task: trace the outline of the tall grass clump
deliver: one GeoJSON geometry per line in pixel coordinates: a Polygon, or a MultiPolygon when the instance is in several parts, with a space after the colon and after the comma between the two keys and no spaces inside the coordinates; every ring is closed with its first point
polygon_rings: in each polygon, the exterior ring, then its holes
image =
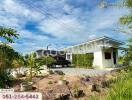
{"type": "Polygon", "coordinates": [[[106,97],[107,100],[131,100],[132,98],[132,74],[130,69],[125,70],[127,69],[120,71],[120,75],[119,76],[116,80],[114,84],[112,86],[108,91],[108,95],[106,97]]]}

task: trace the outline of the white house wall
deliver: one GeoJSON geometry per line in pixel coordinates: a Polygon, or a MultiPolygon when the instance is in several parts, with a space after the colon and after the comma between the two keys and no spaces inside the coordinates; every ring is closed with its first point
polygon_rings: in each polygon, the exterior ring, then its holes
{"type": "Polygon", "coordinates": [[[108,50],[103,50],[102,53],[103,51],[102,55],[103,53],[103,59],[102,57],[103,61],[103,67],[106,68],[111,68],[115,67],[115,65],[118,64],[118,51],[117,50],[113,50],[112,48],[108,50]],[[111,59],[105,59],[105,52],[110,52],[111,54],[111,59]],[[116,52],[116,64],[115,64],[114,63],[113,52],[116,52]]]}
{"type": "Polygon", "coordinates": [[[113,57],[113,50],[111,49],[109,50],[105,50],[101,51],[104,53],[102,53],[103,55],[103,59],[102,57],[103,63],[103,67],[105,68],[109,68],[110,66],[110,68],[114,66],[113,57]],[[111,53],[111,59],[105,59],[105,52],[107,52],[111,53]]]}
{"type": "Polygon", "coordinates": [[[94,54],[93,67],[96,68],[102,68],[103,67],[103,63],[102,59],[103,57],[102,50],[97,50],[99,51],[95,51],[94,54]]]}
{"type": "MultiPolygon", "coordinates": [[[[80,54],[93,53],[94,55],[94,57],[93,66],[98,68],[102,68],[115,67],[113,57],[113,49],[111,48],[118,48],[119,46],[119,44],[115,42],[113,42],[106,40],[107,41],[103,40],[99,40],[99,41],[89,43],[85,42],[87,43],[83,43],[79,45],[72,46],[68,48],[66,48],[62,49],[68,53],[76,54],[80,54]],[[108,49],[109,47],[109,52],[111,52],[111,59],[105,59],[105,53],[106,49],[108,49]]],[[[116,50],[116,63],[118,60],[118,50],[116,50]]]]}

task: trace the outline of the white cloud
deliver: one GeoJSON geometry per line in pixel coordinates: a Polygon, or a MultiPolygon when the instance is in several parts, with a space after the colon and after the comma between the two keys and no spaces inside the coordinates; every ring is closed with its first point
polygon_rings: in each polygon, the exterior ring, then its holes
{"type": "MultiPolygon", "coordinates": [[[[118,9],[114,8],[110,9],[100,9],[96,8],[95,10],[90,12],[91,11],[83,11],[79,9],[81,8],[74,8],[66,5],[64,8],[65,9],[70,12],[72,8],[72,15],[67,15],[69,16],[62,14],[62,15],[61,19],[60,17],[56,18],[50,18],[41,22],[39,28],[41,30],[44,32],[47,32],[59,38],[65,39],[65,40],[74,42],[75,43],[82,41],[86,41],[87,40],[92,36],[89,36],[94,34],[94,35],[100,30],[117,27],[118,21],[120,17],[121,16],[126,13],[126,9],[118,9]],[[82,16],[80,18],[80,20],[78,16],[82,16]]],[[[100,34],[102,34],[101,32],[100,34]]]]}
{"type": "Polygon", "coordinates": [[[25,30],[20,30],[19,33],[20,34],[20,38],[24,38],[31,39],[35,41],[41,41],[49,39],[47,36],[42,35],[33,33],[29,31],[25,30]]]}
{"type": "MultiPolygon", "coordinates": [[[[76,8],[72,5],[71,5],[66,2],[68,0],[46,0],[35,2],[36,5],[40,3],[41,6],[37,8],[37,6],[31,7],[34,5],[30,4],[29,6],[28,1],[26,5],[21,3],[16,0],[0,0],[0,25],[3,25],[11,27],[16,28],[20,34],[21,40],[25,38],[28,40],[33,40],[27,43],[24,43],[24,39],[22,44],[17,43],[13,45],[13,46],[18,49],[22,48],[24,52],[29,51],[43,47],[42,45],[46,44],[50,42],[54,43],[55,40],[59,43],[60,43],[59,47],[64,46],[60,44],[63,41],[74,44],[77,43],[91,39],[95,37],[97,37],[99,30],[107,29],[116,27],[119,17],[126,13],[126,9],[119,9],[115,8],[109,9],[100,9],[96,8],[91,10],[82,10],[81,7],[76,8]],[[39,29],[34,31],[42,31],[41,35],[37,32],[33,33],[29,30],[24,29],[24,26],[30,21],[36,22],[39,24],[37,28],[39,29]],[[55,36],[57,38],[53,39],[52,39],[42,34],[46,32],[49,35],[55,36]],[[44,12],[47,11],[47,13],[44,12]]],[[[56,48],[55,44],[52,46],[56,48]]]]}
{"type": "Polygon", "coordinates": [[[17,0],[3,0],[3,2],[1,4],[1,8],[7,13],[8,13],[12,14],[16,16],[25,17],[29,19],[38,20],[42,19],[43,15],[42,17],[42,14],[35,11],[32,11],[23,5],[18,2],[17,0]]]}
{"type": "Polygon", "coordinates": [[[75,18],[69,17],[63,16],[65,17],[61,17],[61,19],[48,19],[41,22],[39,27],[42,31],[51,33],[53,35],[59,38],[65,38],[70,36],[72,37],[73,35],[73,37],[77,35],[79,33],[80,33],[83,28],[80,24],[75,18]]]}

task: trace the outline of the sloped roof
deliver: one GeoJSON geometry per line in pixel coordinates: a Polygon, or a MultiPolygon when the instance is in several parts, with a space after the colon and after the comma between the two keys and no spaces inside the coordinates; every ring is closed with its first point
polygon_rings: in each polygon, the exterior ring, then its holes
{"type": "Polygon", "coordinates": [[[104,40],[108,41],[113,42],[119,45],[123,45],[125,43],[118,40],[114,39],[110,37],[105,36],[101,36],[103,37],[100,37],[93,39],[87,41],[82,43],[71,46],[64,48],[64,49],[68,48],[66,49],[71,48],[77,46],[78,46],[88,43],[86,44],[90,44],[90,43],[99,41],[104,40]]]}
{"type": "Polygon", "coordinates": [[[90,40],[86,41],[89,42],[93,42],[101,40],[105,40],[112,41],[121,45],[123,45],[125,43],[118,40],[114,39],[110,37],[104,36],[90,40]]]}

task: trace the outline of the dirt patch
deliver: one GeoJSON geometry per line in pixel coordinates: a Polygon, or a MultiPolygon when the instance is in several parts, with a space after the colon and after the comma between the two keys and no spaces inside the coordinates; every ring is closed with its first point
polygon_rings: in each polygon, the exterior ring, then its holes
{"type": "MultiPolygon", "coordinates": [[[[74,76],[63,75],[51,74],[52,75],[44,76],[34,77],[33,80],[33,90],[30,91],[37,91],[41,92],[43,96],[43,100],[59,100],[58,98],[62,96],[62,97],[64,96],[68,96],[66,97],[70,96],[69,97],[68,99],[65,100],[77,100],[75,99],[82,100],[87,100],[89,96],[97,94],[95,95],[105,95],[106,93],[105,88],[102,87],[101,84],[102,81],[107,80],[106,76],[90,77],[84,77],[86,78],[82,77],[74,76]],[[67,84],[59,85],[58,82],[60,80],[65,80],[69,83],[67,84]],[[79,99],[74,97],[76,96],[74,95],[79,95],[79,93],[81,93],[83,94],[82,98],[80,95],[79,99]],[[94,87],[95,89],[92,88],[94,87]]],[[[19,84],[23,81],[19,81],[18,83],[16,82],[15,86],[13,87],[15,87],[18,92],[20,87],[20,85],[19,84]]]]}

